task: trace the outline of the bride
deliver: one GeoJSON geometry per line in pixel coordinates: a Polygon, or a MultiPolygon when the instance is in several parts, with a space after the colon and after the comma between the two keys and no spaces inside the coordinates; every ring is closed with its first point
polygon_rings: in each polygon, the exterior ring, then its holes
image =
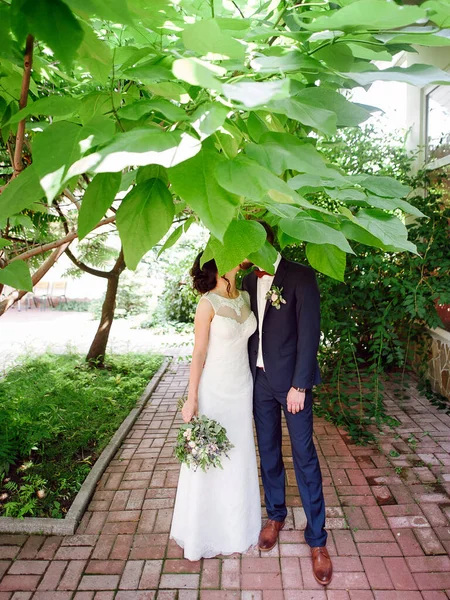
{"type": "Polygon", "coordinates": [[[248,292],[237,291],[235,279],[239,266],[223,276],[218,275],[215,260],[210,260],[200,267],[201,252],[191,270],[194,288],[202,295],[197,308],[195,320],[195,343],[192,358],[188,396],[182,410],[183,421],[189,422],[194,415],[202,414],[217,421],[226,428],[228,437],[234,447],[222,461],[223,469],[211,467],[206,473],[200,470],[194,471],[183,464],[181,468],[170,536],[184,549],[184,557],[193,561],[222,554],[242,553],[257,542],[261,525],[261,508],[257,466],[252,423],[252,393],[253,385],[246,344],[258,325],[251,309],[248,292]]]}

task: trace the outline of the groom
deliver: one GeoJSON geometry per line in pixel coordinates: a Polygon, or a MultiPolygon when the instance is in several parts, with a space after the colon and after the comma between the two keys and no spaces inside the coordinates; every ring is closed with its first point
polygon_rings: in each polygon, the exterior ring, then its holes
{"type": "MultiPolygon", "coordinates": [[[[317,360],[317,354],[320,336],[320,299],[314,271],[309,267],[286,260],[279,253],[272,272],[268,273],[258,268],[244,277],[242,286],[250,295],[252,309],[258,321],[258,328],[249,341],[249,359],[254,381],[254,414],[268,519],[260,534],[259,541],[260,550],[269,551],[276,545],[279,532],[283,527],[287,513],[285,498],[285,471],[282,454],[281,410],[283,409],[291,441],[294,466],[298,486],[307,521],[304,537],[311,548],[313,573],[319,584],[326,585],[332,580],[332,564],[326,546],[327,534],[325,530],[325,510],[320,467],[313,439],[312,388],[321,381],[317,360]],[[281,298],[265,300],[267,293],[275,288],[281,289],[281,298]]],[[[260,222],[266,230],[268,243],[273,244],[274,234],[268,223],[260,222]]],[[[252,265],[246,260],[240,267],[247,269],[252,265]]]]}

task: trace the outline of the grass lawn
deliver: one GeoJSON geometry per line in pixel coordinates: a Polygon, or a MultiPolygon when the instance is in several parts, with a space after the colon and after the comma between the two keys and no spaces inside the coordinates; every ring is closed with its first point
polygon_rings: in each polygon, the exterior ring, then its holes
{"type": "Polygon", "coordinates": [[[130,354],[109,356],[106,370],[92,370],[87,368],[83,357],[76,354],[56,355],[46,354],[36,358],[25,359],[20,365],[12,368],[0,383],[0,516],[63,517],[95,461],[123,420],[134,406],[151,378],[161,365],[164,357],[158,355],[130,354]]]}

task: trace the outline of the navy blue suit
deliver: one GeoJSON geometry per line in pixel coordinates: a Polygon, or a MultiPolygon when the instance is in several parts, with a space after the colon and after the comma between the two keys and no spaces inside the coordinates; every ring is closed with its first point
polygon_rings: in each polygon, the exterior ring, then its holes
{"type": "MultiPolygon", "coordinates": [[[[314,271],[310,268],[282,258],[280,262],[272,285],[282,289],[282,295],[286,302],[279,310],[272,306],[270,300],[266,302],[262,332],[258,329],[249,340],[249,357],[251,370],[254,378],[254,415],[261,465],[261,472],[268,518],[283,522],[287,514],[285,499],[285,472],[282,454],[281,411],[283,410],[290,436],[297,483],[307,519],[305,539],[310,546],[324,546],[327,538],[325,530],[325,510],[320,467],[313,439],[312,387],[321,381],[317,358],[317,354],[320,338],[320,297],[314,271]],[[295,415],[287,411],[287,393],[292,386],[307,389],[304,409],[295,415]],[[262,337],[262,346],[264,370],[256,367],[260,334],[262,337]]],[[[258,320],[257,277],[253,271],[243,279],[242,288],[250,293],[252,309],[258,320]]]]}

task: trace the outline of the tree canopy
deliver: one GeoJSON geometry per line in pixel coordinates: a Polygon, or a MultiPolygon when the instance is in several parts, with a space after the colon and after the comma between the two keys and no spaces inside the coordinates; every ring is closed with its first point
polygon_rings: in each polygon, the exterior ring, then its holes
{"type": "Polygon", "coordinates": [[[58,253],[102,224],[116,222],[127,266],[134,270],[142,257],[173,230],[164,247],[174,244],[193,221],[201,221],[211,233],[204,258],[214,257],[222,274],[248,256],[267,269],[275,251],[266,243],[264,228],[250,217],[263,216],[277,227],[281,247],[305,242],[307,259],[314,268],[342,281],[346,257],[355,242],[390,251],[417,251],[408,239],[401,213],[422,216],[406,199],[409,188],[388,176],[347,175],[316,149],[317,134],[333,135],[340,126],[357,126],[368,119],[375,108],[351,102],[351,88],[381,80],[397,80],[415,85],[450,84],[450,74],[432,66],[416,64],[407,68],[378,66],[402,51],[414,52],[415,46],[449,46],[450,4],[445,0],[428,0],[417,6],[382,0],[305,2],[290,0],[90,0],[8,0],[0,4],[0,106],[3,186],[0,198],[0,283],[24,290],[32,288],[29,259],[44,251],[58,253]],[[56,215],[61,196],[71,199],[76,215],[67,223],[64,235],[44,245],[32,234],[25,251],[17,251],[11,231],[21,226],[20,240],[31,236],[35,214],[56,215]],[[318,191],[328,202],[314,203],[318,191]]]}

